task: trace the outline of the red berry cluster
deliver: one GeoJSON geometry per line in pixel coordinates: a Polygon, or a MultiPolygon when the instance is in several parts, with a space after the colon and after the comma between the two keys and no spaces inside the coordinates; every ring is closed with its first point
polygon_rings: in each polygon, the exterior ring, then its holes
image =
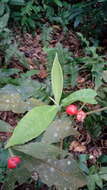
{"type": "Polygon", "coordinates": [[[83,122],[86,116],[86,113],[82,110],[78,110],[77,106],[73,104],[72,104],[68,106],[67,105],[66,112],[68,115],[76,115],[76,119],[81,122],[83,122]]]}
{"type": "Polygon", "coordinates": [[[13,156],[9,158],[8,161],[8,168],[11,169],[16,168],[19,163],[21,162],[21,159],[17,156],[13,156]]]}

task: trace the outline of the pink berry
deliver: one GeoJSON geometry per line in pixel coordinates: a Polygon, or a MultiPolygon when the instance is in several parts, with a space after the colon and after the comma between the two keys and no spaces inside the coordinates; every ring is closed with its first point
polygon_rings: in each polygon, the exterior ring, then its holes
{"type": "Polygon", "coordinates": [[[67,105],[66,112],[68,115],[76,115],[78,111],[77,108],[77,106],[73,104],[72,104],[68,106],[67,105]]]}
{"type": "Polygon", "coordinates": [[[11,169],[18,167],[17,166],[21,161],[21,159],[17,156],[12,156],[14,157],[10,157],[8,160],[8,168],[11,169]]]}
{"type": "Polygon", "coordinates": [[[83,122],[86,116],[86,113],[84,111],[80,110],[80,112],[79,110],[76,117],[78,121],[83,122]]]}

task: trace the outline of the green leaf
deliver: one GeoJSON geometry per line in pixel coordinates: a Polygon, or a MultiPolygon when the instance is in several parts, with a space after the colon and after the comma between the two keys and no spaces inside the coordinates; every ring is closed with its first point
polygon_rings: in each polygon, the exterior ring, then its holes
{"type": "Polygon", "coordinates": [[[95,182],[93,176],[94,175],[91,175],[87,177],[87,182],[88,190],[95,190],[95,182]]]}
{"type": "Polygon", "coordinates": [[[97,104],[96,99],[95,101],[95,97],[97,94],[95,90],[88,88],[90,89],[82,89],[75,92],[74,92],[67,97],[62,100],[62,106],[66,106],[74,102],[79,101],[86,103],[93,104],[97,104]]]}
{"type": "Polygon", "coordinates": [[[0,80],[2,80],[2,78],[7,77],[8,77],[14,74],[17,74],[21,71],[19,69],[13,68],[10,69],[8,68],[9,69],[3,68],[1,69],[0,70],[0,80]]]}
{"type": "Polygon", "coordinates": [[[102,188],[103,187],[103,183],[101,178],[98,174],[94,174],[93,177],[95,182],[98,187],[102,188]]]}
{"type": "Polygon", "coordinates": [[[12,130],[12,126],[9,125],[9,124],[2,120],[0,120],[0,132],[11,132],[12,130]]]}
{"type": "Polygon", "coordinates": [[[13,56],[14,57],[15,57],[19,60],[20,64],[22,64],[25,68],[29,69],[29,65],[27,61],[26,57],[25,57],[23,52],[19,51],[17,44],[13,43],[15,44],[10,44],[9,46],[5,51],[5,62],[8,63],[9,63],[9,62],[13,56]]]}
{"type": "Polygon", "coordinates": [[[12,190],[16,188],[16,186],[18,186],[24,183],[26,183],[31,176],[32,174],[25,168],[22,167],[24,166],[13,169],[15,170],[10,170],[6,172],[6,177],[5,181],[3,185],[3,188],[6,190],[12,190]],[[19,183],[18,184],[18,185],[15,184],[19,183]]]}
{"type": "Polygon", "coordinates": [[[43,105],[45,106],[41,106],[34,108],[25,115],[18,124],[15,129],[12,136],[9,140],[6,146],[7,149],[8,147],[20,144],[24,144],[24,143],[29,141],[38,136],[47,128],[54,118],[57,112],[58,111],[56,106],[49,106],[43,105]]]}
{"type": "Polygon", "coordinates": [[[1,3],[8,3],[10,1],[8,0],[1,0],[0,4],[1,3]]]}
{"type": "Polygon", "coordinates": [[[53,92],[55,99],[56,103],[59,104],[62,93],[63,87],[63,75],[61,67],[58,59],[58,55],[56,54],[53,64],[52,70],[51,73],[52,87],[53,92]]]}
{"type": "Polygon", "coordinates": [[[5,10],[5,4],[4,3],[0,3],[0,16],[2,16],[5,10]]]}
{"type": "Polygon", "coordinates": [[[79,16],[81,15],[77,16],[74,22],[74,28],[78,27],[78,26],[81,22],[81,17],[79,16]]]}
{"type": "Polygon", "coordinates": [[[0,92],[0,111],[12,111],[16,113],[24,113],[26,110],[26,103],[23,101],[22,101],[21,97],[18,93],[14,92],[11,94],[10,95],[8,91],[7,95],[6,92],[0,92]]]}
{"type": "MultiPolygon", "coordinates": [[[[4,148],[0,148],[0,169],[2,169],[6,167],[7,167],[7,159],[9,156],[9,151],[7,150],[2,149],[4,148]]],[[[0,174],[1,176],[1,171],[0,174]]]]}
{"type": "Polygon", "coordinates": [[[87,163],[79,162],[79,166],[81,170],[85,172],[85,174],[89,174],[89,170],[86,164],[87,163]]]}
{"type": "Polygon", "coordinates": [[[73,135],[77,135],[80,133],[73,128],[71,120],[69,118],[65,118],[63,119],[57,119],[48,127],[43,135],[42,141],[43,143],[47,143],[49,144],[58,142],[62,139],[63,139],[68,136],[73,135]]]}
{"type": "Polygon", "coordinates": [[[25,4],[25,0],[19,0],[21,1],[17,0],[11,0],[8,2],[12,5],[24,6],[23,5],[25,4]]]}
{"type": "Polygon", "coordinates": [[[106,181],[107,181],[107,167],[101,167],[99,172],[100,178],[106,181]]]}
{"type": "Polygon", "coordinates": [[[44,104],[40,101],[34,98],[31,98],[26,101],[26,102],[22,100],[22,98],[19,93],[15,92],[9,94],[9,91],[6,95],[6,92],[2,93],[0,93],[0,111],[13,111],[15,113],[23,113],[30,110],[34,107],[37,106],[42,105],[44,104]]]}
{"type": "Polygon", "coordinates": [[[1,18],[0,16],[0,29],[6,27],[6,26],[8,22],[9,17],[9,13],[4,14],[1,18]]]}
{"type": "MultiPolygon", "coordinates": [[[[31,143],[19,146],[14,147],[13,149],[17,150],[33,157],[37,159],[41,159],[45,160],[50,159],[54,159],[58,158],[59,154],[60,154],[59,147],[57,147],[53,145],[46,144],[39,142],[33,142],[35,143],[31,143]]],[[[64,154],[64,151],[63,152],[64,154]]]]}
{"type": "Polygon", "coordinates": [[[101,167],[99,173],[100,174],[107,174],[107,167],[105,166],[106,167],[101,167]]]}
{"type": "Polygon", "coordinates": [[[107,70],[103,71],[103,78],[104,82],[107,82],[107,70]]]}
{"type": "Polygon", "coordinates": [[[54,1],[56,4],[57,5],[60,7],[62,7],[62,3],[61,0],[54,0],[54,1]]]}
{"type": "Polygon", "coordinates": [[[107,155],[101,155],[98,160],[98,162],[105,163],[107,163],[107,155]]]}
{"type": "Polygon", "coordinates": [[[28,98],[30,97],[34,94],[35,90],[37,90],[41,87],[39,87],[37,82],[37,85],[35,81],[30,82],[32,81],[30,80],[26,80],[26,83],[22,82],[21,86],[7,85],[0,90],[0,111],[12,111],[16,113],[23,113],[30,110],[36,106],[43,105],[44,103],[39,100],[35,98],[28,98]]]}
{"type": "Polygon", "coordinates": [[[102,180],[107,181],[107,173],[103,174],[101,174],[100,177],[102,180]]]}
{"type": "Polygon", "coordinates": [[[32,160],[32,156],[31,158],[27,158],[26,156],[25,163],[25,167],[31,172],[33,169],[33,172],[37,172],[38,173],[40,178],[42,182],[46,184],[50,187],[53,185],[55,185],[55,188],[56,186],[58,190],[63,190],[67,189],[77,190],[78,188],[83,186],[86,185],[87,181],[86,182],[86,177],[82,172],[79,167],[77,163],[72,157],[65,159],[58,160],[48,159],[46,161],[41,159],[37,160],[39,159],[32,160]]]}
{"type": "Polygon", "coordinates": [[[39,71],[35,69],[32,69],[32,70],[25,72],[27,73],[22,73],[21,76],[23,78],[28,78],[29,76],[29,78],[34,75],[39,73],[39,71]]]}
{"type": "Polygon", "coordinates": [[[76,190],[80,187],[84,186],[86,183],[86,179],[84,174],[83,176],[83,174],[79,168],[78,165],[75,160],[71,159],[64,159],[56,161],[51,160],[47,161],[47,163],[46,164],[42,164],[38,167],[37,168],[37,172],[38,172],[40,177],[43,182],[49,186],[55,185],[58,189],[59,190],[69,189],[76,190]]]}

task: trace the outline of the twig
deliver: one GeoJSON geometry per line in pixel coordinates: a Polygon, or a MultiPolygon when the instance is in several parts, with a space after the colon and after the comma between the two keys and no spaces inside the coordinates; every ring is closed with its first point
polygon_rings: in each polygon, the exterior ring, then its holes
{"type": "Polygon", "coordinates": [[[91,111],[86,113],[86,115],[89,115],[94,113],[99,112],[106,110],[107,110],[107,107],[103,107],[105,108],[100,108],[96,110],[91,111]]]}

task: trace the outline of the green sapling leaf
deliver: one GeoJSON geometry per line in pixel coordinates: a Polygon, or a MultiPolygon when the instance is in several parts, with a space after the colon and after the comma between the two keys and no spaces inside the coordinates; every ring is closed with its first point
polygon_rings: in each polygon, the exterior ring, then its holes
{"type": "Polygon", "coordinates": [[[61,67],[59,62],[57,52],[54,60],[52,69],[51,74],[52,88],[56,104],[60,105],[59,104],[61,98],[63,87],[63,75],[61,67]]]}

